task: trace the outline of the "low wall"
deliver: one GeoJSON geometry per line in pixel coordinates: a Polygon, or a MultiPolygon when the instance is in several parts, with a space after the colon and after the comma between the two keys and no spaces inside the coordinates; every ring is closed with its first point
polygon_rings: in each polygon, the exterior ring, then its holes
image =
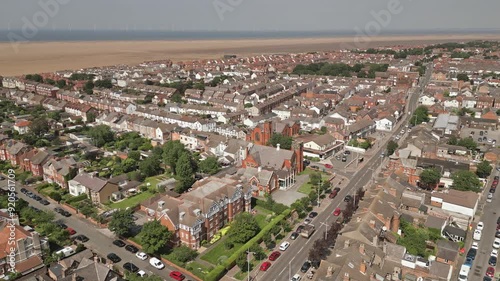
{"type": "Polygon", "coordinates": [[[350,146],[346,145],[345,147],[344,145],[345,150],[362,154],[365,154],[366,152],[366,150],[362,148],[350,146]]]}

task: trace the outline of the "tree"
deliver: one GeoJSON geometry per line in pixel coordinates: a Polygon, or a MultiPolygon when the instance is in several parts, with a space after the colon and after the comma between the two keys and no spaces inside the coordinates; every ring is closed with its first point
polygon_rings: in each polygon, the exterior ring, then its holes
{"type": "Polygon", "coordinates": [[[439,183],[439,181],[441,178],[441,173],[435,168],[430,168],[423,170],[421,174],[420,175],[420,183],[426,188],[434,186],[439,183]]]}
{"type": "Polygon", "coordinates": [[[119,210],[113,213],[113,214],[108,226],[110,230],[114,232],[116,235],[120,236],[124,236],[128,234],[130,229],[131,228],[135,226],[135,222],[133,218],[132,210],[130,209],[128,210],[119,210]]]}
{"type": "Polygon", "coordinates": [[[500,116],[500,110],[499,108],[496,112],[496,115],[499,116],[500,116]]]}
{"type": "Polygon", "coordinates": [[[328,132],[328,128],[326,126],[322,126],[320,130],[323,134],[327,133],[328,132]]]}
{"type": "Polygon", "coordinates": [[[179,178],[192,178],[194,174],[193,163],[193,162],[190,156],[190,152],[184,151],[180,156],[178,160],[177,161],[175,168],[176,174],[179,178]]]}
{"type": "Polygon", "coordinates": [[[462,146],[467,148],[468,149],[473,151],[477,149],[478,144],[470,137],[466,137],[468,138],[463,138],[458,141],[457,144],[458,146],[462,146]]]}
{"type": "Polygon", "coordinates": [[[490,162],[486,160],[483,160],[482,162],[477,165],[477,168],[476,173],[479,178],[486,178],[490,175],[493,168],[490,164],[490,162]]]}
{"type": "Polygon", "coordinates": [[[206,173],[212,175],[217,173],[220,169],[220,164],[218,161],[217,157],[212,156],[207,158],[199,163],[199,168],[202,173],[206,173]]]}
{"type": "Polygon", "coordinates": [[[256,235],[260,230],[259,226],[254,216],[249,213],[246,212],[236,215],[231,225],[231,227],[227,234],[230,239],[236,243],[244,243],[256,235]]]}
{"type": "Polygon", "coordinates": [[[458,138],[456,136],[452,135],[449,138],[447,143],[450,145],[457,145],[458,143],[458,138]]]}
{"type": "Polygon", "coordinates": [[[34,119],[30,125],[30,132],[35,136],[38,138],[42,137],[44,134],[48,133],[50,128],[47,119],[44,117],[39,117],[35,119],[34,119]]]}
{"type": "Polygon", "coordinates": [[[174,191],[180,194],[183,193],[191,187],[195,181],[196,180],[192,177],[188,177],[186,178],[181,178],[178,180],[174,189],[174,191]]]}
{"type": "Polygon", "coordinates": [[[321,174],[318,172],[312,172],[309,176],[309,180],[312,186],[315,186],[319,184],[322,178],[321,174]]]}
{"type": "Polygon", "coordinates": [[[57,81],[56,84],[57,87],[62,89],[62,88],[66,87],[66,80],[62,79],[61,79],[57,81]]]}
{"type": "Polygon", "coordinates": [[[187,151],[184,146],[180,141],[168,141],[163,147],[163,157],[164,163],[170,167],[172,171],[173,174],[176,174],[176,165],[179,158],[182,153],[187,152],[187,151]]]}
{"type": "Polygon", "coordinates": [[[461,170],[463,171],[457,171],[453,173],[451,177],[453,181],[452,188],[457,190],[466,191],[471,191],[478,192],[480,191],[481,183],[477,175],[474,173],[470,171],[466,170],[461,170]]]}
{"type": "Polygon", "coordinates": [[[140,156],[141,156],[139,151],[131,151],[129,152],[127,157],[136,161],[139,161],[140,160],[140,156]]]}
{"type": "Polygon", "coordinates": [[[49,196],[49,197],[58,202],[60,202],[62,198],[60,193],[56,191],[54,191],[50,193],[49,196]]]}
{"type": "Polygon", "coordinates": [[[411,123],[409,124],[416,125],[420,124],[423,122],[427,122],[430,120],[428,114],[428,110],[426,106],[421,106],[417,107],[412,117],[409,122],[411,123]]]}
{"type": "Polygon", "coordinates": [[[111,89],[113,87],[112,82],[112,81],[108,79],[103,79],[105,80],[98,80],[94,82],[94,86],[100,88],[104,88],[111,89]]]}
{"type": "Polygon", "coordinates": [[[182,246],[176,247],[174,248],[172,252],[172,256],[178,261],[182,263],[185,263],[189,261],[193,260],[197,257],[198,253],[194,250],[184,245],[180,245],[182,246]]]}
{"type": "Polygon", "coordinates": [[[103,147],[105,144],[110,143],[114,141],[115,135],[109,126],[103,125],[99,125],[94,127],[93,127],[89,130],[88,134],[90,138],[91,138],[94,145],[98,147],[103,147]]]}
{"type": "Polygon", "coordinates": [[[285,136],[281,134],[277,133],[274,133],[269,141],[268,145],[272,145],[273,147],[277,147],[278,144],[280,144],[280,148],[290,150],[292,145],[292,137],[285,136]]]}
{"type": "Polygon", "coordinates": [[[96,115],[93,111],[89,111],[91,112],[88,112],[87,117],[87,122],[90,123],[94,122],[97,116],[96,115]]]}
{"type": "Polygon", "coordinates": [[[390,140],[387,145],[387,153],[389,156],[393,154],[394,154],[394,153],[398,147],[398,143],[392,140],[390,140]]]}
{"type": "Polygon", "coordinates": [[[160,249],[164,248],[172,237],[172,233],[164,226],[157,220],[153,220],[155,221],[148,222],[144,224],[142,229],[139,235],[143,251],[150,254],[158,252],[160,249]]]}
{"type": "Polygon", "coordinates": [[[458,75],[457,73],[457,80],[460,81],[469,81],[469,78],[467,74],[463,73],[459,73],[458,75]]]}
{"type": "Polygon", "coordinates": [[[152,156],[145,159],[139,163],[139,169],[144,176],[149,177],[157,175],[161,173],[160,160],[158,157],[154,157],[152,156]]]}
{"type": "MultiPolygon", "coordinates": [[[[246,252],[242,252],[237,258],[235,262],[238,267],[239,267],[242,272],[247,272],[249,267],[249,265],[247,261],[248,259],[248,253],[246,252]]],[[[250,268],[251,270],[251,265],[250,268]]]]}

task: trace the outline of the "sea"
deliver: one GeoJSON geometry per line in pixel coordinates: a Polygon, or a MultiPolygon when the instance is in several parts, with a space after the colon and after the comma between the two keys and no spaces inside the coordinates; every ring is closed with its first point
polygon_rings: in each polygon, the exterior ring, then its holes
{"type": "MultiPolygon", "coordinates": [[[[10,42],[14,37],[17,42],[21,38],[31,42],[54,42],[77,41],[143,41],[166,40],[213,40],[236,39],[274,39],[297,38],[310,38],[341,37],[354,36],[359,35],[352,31],[163,31],[141,30],[39,30],[28,35],[21,30],[0,30],[0,42],[10,42]]],[[[434,35],[447,35],[454,34],[458,35],[469,34],[500,34],[500,29],[471,29],[443,30],[433,29],[435,30],[405,31],[384,31],[377,35],[382,36],[395,36],[399,35],[403,36],[434,35]]]]}

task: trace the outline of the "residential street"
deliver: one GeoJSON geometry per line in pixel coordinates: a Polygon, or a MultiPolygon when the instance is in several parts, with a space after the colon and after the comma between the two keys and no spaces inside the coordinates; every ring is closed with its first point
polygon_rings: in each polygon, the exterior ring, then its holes
{"type": "MultiPolygon", "coordinates": [[[[133,254],[112,244],[114,239],[104,234],[94,225],[88,222],[84,219],[76,216],[72,216],[67,218],[59,214],[54,212],[57,220],[61,221],[69,227],[73,228],[78,233],[75,235],[83,234],[89,238],[89,241],[85,243],[86,247],[90,249],[94,252],[105,258],[110,253],[115,253],[123,260],[116,264],[121,268],[125,262],[131,262],[149,274],[154,274],[166,279],[167,280],[174,280],[167,276],[171,272],[169,271],[177,270],[165,264],[166,268],[159,270],[150,265],[148,260],[143,261],[139,259],[133,254]]],[[[34,200],[28,197],[24,194],[20,192],[21,187],[24,187],[34,193],[39,194],[33,188],[22,186],[18,183],[17,184],[18,197],[27,201],[32,206],[42,210],[54,211],[54,208],[59,206],[52,204],[45,206],[34,200]]],[[[183,272],[187,278],[191,278],[184,272],[183,272]]],[[[1,183],[6,185],[6,180],[1,183]]]]}

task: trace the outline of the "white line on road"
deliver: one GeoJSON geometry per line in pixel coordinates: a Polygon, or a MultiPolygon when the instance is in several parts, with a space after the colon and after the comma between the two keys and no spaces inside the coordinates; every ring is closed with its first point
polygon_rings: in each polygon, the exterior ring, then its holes
{"type": "MultiPolygon", "coordinates": [[[[283,268],[283,269],[280,273],[281,276],[282,274],[285,270],[287,268],[283,268]]],[[[275,278],[275,280],[276,280],[276,279],[275,278]]]]}
{"type": "Polygon", "coordinates": [[[299,251],[299,252],[303,252],[302,251],[304,247],[303,245],[299,251]]]}

